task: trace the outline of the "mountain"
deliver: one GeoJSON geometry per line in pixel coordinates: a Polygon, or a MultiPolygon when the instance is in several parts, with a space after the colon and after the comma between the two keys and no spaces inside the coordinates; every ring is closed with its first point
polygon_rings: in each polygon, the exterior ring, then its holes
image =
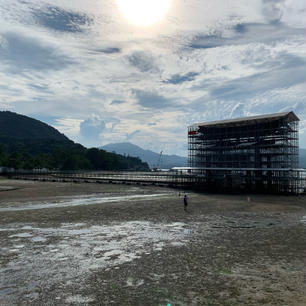
{"type": "Polygon", "coordinates": [[[0,137],[4,135],[9,136],[13,138],[26,139],[44,139],[46,138],[61,141],[71,142],[66,136],[54,128],[38,120],[19,114],[8,111],[0,111],[0,137]]]}
{"type": "Polygon", "coordinates": [[[38,120],[22,115],[7,111],[0,111],[0,167],[6,167],[18,169],[25,169],[42,168],[68,170],[90,169],[93,170],[149,170],[148,165],[135,157],[127,157],[117,154],[111,153],[95,148],[88,149],[79,144],[74,142],[54,128],[38,120]]]}
{"type": "Polygon", "coordinates": [[[80,149],[81,145],[76,144],[64,135],[54,128],[38,120],[19,114],[7,111],[0,111],[0,142],[8,152],[13,152],[21,150],[25,150],[31,154],[47,153],[52,152],[57,148],[63,146],[72,148],[78,146],[80,149]]]}
{"type": "Polygon", "coordinates": [[[109,152],[115,152],[118,154],[122,154],[131,156],[138,157],[145,162],[147,162],[151,168],[155,167],[166,168],[171,168],[177,166],[187,166],[187,158],[182,156],[174,155],[164,155],[163,153],[161,160],[161,164],[157,165],[161,154],[149,150],[145,150],[138,146],[131,143],[125,142],[127,143],[114,143],[106,145],[100,148],[109,152]]]}

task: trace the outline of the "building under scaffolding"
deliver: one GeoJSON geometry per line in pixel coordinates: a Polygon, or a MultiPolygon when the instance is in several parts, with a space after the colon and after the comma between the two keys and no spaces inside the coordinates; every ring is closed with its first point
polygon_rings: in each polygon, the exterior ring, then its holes
{"type": "Polygon", "coordinates": [[[210,190],[237,190],[248,192],[291,193],[298,194],[305,191],[304,178],[305,171],[298,169],[298,127],[299,119],[292,111],[274,114],[257,116],[210,122],[194,124],[188,127],[189,173],[198,176],[199,185],[210,190]]]}

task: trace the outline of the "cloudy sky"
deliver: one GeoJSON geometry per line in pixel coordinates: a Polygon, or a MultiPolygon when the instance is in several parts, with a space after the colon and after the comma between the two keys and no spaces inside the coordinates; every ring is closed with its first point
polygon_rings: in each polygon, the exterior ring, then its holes
{"type": "MultiPolygon", "coordinates": [[[[9,110],[30,116],[52,125],[72,139],[86,146],[100,146],[108,143],[129,141],[146,149],[182,155],[187,155],[187,126],[192,123],[293,110],[300,118],[300,145],[306,148],[305,125],[306,114],[305,91],[305,0],[172,0],[164,18],[150,25],[135,24],[123,14],[116,0],[0,0],[0,110],[9,110]]],[[[146,13],[137,10],[131,0],[124,0],[131,3],[130,10],[138,18],[146,13]]],[[[147,0],[147,7],[155,1],[147,0]]]]}

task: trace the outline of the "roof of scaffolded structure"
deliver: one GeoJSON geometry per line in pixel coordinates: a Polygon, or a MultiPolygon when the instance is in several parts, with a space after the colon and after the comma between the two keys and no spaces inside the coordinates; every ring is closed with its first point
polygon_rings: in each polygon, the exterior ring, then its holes
{"type": "Polygon", "coordinates": [[[292,110],[289,112],[285,112],[270,114],[254,116],[237,118],[232,119],[213,121],[209,122],[197,123],[193,124],[188,128],[207,127],[221,127],[240,126],[244,126],[246,125],[259,123],[270,122],[283,118],[288,118],[289,122],[294,121],[299,121],[299,119],[292,110]]]}

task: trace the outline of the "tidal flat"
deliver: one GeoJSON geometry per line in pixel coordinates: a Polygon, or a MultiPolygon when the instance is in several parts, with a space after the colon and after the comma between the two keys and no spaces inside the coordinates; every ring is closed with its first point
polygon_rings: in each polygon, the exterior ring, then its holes
{"type": "Polygon", "coordinates": [[[266,305],[289,306],[301,306],[306,304],[305,281],[306,226],[305,215],[305,196],[245,195],[206,194],[153,186],[80,183],[38,182],[0,179],[0,306],[23,305],[158,305],[257,306],[266,305]],[[183,211],[183,195],[186,191],[189,201],[188,212],[183,211]]]}

